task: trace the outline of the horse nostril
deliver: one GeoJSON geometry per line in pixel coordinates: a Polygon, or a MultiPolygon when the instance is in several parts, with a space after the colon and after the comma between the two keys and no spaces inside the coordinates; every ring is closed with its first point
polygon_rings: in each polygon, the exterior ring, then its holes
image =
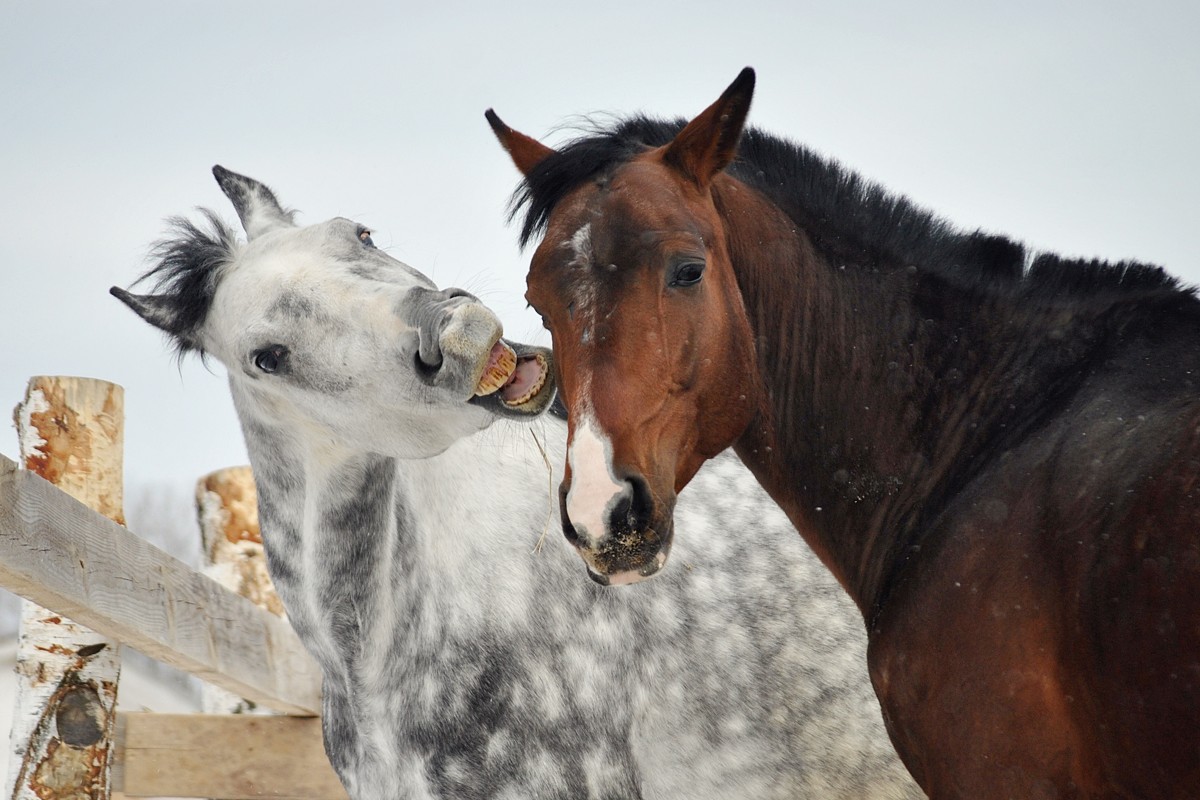
{"type": "Polygon", "coordinates": [[[414,358],[415,370],[420,378],[427,382],[432,382],[441,368],[443,363],[440,353],[434,354],[437,359],[427,362],[419,349],[414,358]]]}
{"type": "Polygon", "coordinates": [[[636,520],[632,492],[628,495],[621,496],[611,510],[609,517],[609,529],[615,533],[623,533],[636,532],[636,520]]]}
{"type": "Polygon", "coordinates": [[[630,490],[622,495],[613,507],[609,517],[610,531],[624,533],[637,533],[649,528],[653,510],[652,498],[645,480],[639,476],[632,476],[624,481],[630,490]]]}
{"type": "Polygon", "coordinates": [[[453,287],[440,290],[422,287],[412,291],[402,312],[417,331],[417,345],[413,365],[414,372],[422,382],[431,385],[443,378],[443,343],[449,348],[446,354],[450,364],[449,370],[457,375],[462,372],[462,363],[479,354],[471,352],[475,347],[471,342],[481,342],[483,338],[481,327],[487,327],[487,322],[481,323],[480,318],[488,315],[476,313],[477,298],[465,290],[453,287]],[[447,340],[448,330],[453,334],[447,340]]]}
{"type": "Polygon", "coordinates": [[[579,535],[570,519],[567,506],[567,500],[569,493],[569,488],[565,481],[559,485],[560,518],[564,535],[568,542],[574,545],[578,545],[581,541],[581,537],[579,535]]]}
{"type": "Polygon", "coordinates": [[[478,300],[475,296],[465,290],[455,287],[450,287],[443,290],[443,293],[448,300],[459,298],[465,298],[474,301],[478,300]]]}

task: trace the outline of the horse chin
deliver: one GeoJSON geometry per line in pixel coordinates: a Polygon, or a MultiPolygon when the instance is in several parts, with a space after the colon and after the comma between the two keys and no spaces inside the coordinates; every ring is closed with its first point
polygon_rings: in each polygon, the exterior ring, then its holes
{"type": "Polygon", "coordinates": [[[588,577],[595,582],[603,586],[624,586],[638,583],[658,574],[666,563],[666,555],[661,553],[651,563],[639,570],[619,572],[608,574],[597,573],[588,565],[587,570],[588,577]]]}
{"type": "Polygon", "coordinates": [[[513,342],[504,342],[515,355],[515,362],[504,383],[485,394],[474,394],[467,402],[481,407],[498,416],[517,419],[528,419],[538,416],[549,407],[555,395],[555,384],[553,376],[553,356],[549,349],[513,342]]]}
{"type": "Polygon", "coordinates": [[[641,563],[633,563],[625,549],[619,545],[607,547],[603,542],[599,549],[594,551],[576,544],[576,549],[584,561],[589,578],[602,586],[625,586],[638,583],[656,575],[664,568],[668,560],[673,538],[673,533],[668,522],[666,536],[653,536],[662,539],[663,544],[648,560],[641,563]]]}

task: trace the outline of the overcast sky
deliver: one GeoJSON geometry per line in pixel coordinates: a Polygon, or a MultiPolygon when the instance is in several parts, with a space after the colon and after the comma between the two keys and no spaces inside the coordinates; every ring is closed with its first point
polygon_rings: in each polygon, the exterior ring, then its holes
{"type": "MultiPolygon", "coordinates": [[[[490,105],[514,128],[560,142],[563,123],[594,112],[694,115],[712,101],[746,64],[759,71],[751,123],[816,148],[968,228],[984,227],[1063,254],[1153,261],[1191,282],[1200,282],[1200,3],[905,2],[627,2],[314,4],[273,2],[65,3],[4,1],[0,18],[0,293],[7,336],[0,350],[0,408],[15,406],[33,374],[74,374],[110,379],[126,387],[126,483],[166,482],[186,493],[202,472],[247,461],[221,367],[190,359],[178,370],[161,336],[106,293],[110,284],[127,285],[146,267],[145,253],[168,217],[206,205],[237,221],[209,173],[215,162],[260,179],[309,223],[342,214],[372,227],[376,243],[444,285],[463,285],[497,309],[511,338],[547,342],[522,299],[527,254],[519,253],[504,208],[518,176],[482,118],[490,105]]],[[[16,436],[0,436],[0,453],[16,457],[16,436]]]]}

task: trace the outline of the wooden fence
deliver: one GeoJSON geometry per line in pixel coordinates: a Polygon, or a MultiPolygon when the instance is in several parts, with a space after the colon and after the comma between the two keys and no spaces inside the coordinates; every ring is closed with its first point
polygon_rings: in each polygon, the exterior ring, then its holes
{"type": "Polygon", "coordinates": [[[90,379],[41,377],[31,380],[24,400],[15,411],[22,465],[0,456],[0,586],[25,597],[17,666],[18,687],[5,795],[13,800],[77,800],[119,797],[346,799],[346,795],[324,757],[320,735],[320,673],[287,622],[265,576],[254,508],[253,484],[247,468],[208,475],[198,486],[198,508],[213,577],[196,571],[123,528],[122,493],[123,390],[116,385],[90,379]],[[251,707],[270,709],[279,715],[117,713],[121,644],[202,679],[218,689],[205,696],[204,709],[243,712],[251,707]]]}

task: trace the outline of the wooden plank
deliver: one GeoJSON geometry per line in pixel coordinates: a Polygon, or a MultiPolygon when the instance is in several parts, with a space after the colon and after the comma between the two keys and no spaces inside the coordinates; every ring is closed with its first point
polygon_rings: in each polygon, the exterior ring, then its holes
{"type": "MultiPolygon", "coordinates": [[[[71,620],[27,600],[22,603],[16,670],[16,693],[5,795],[15,800],[38,800],[48,797],[108,800],[117,691],[121,665],[118,644],[71,620]]],[[[104,381],[73,377],[40,376],[30,379],[24,399],[14,412],[24,468],[38,474],[81,503],[123,525],[123,387],[104,381]]]]}
{"type": "Polygon", "coordinates": [[[178,715],[137,713],[120,715],[123,738],[119,749],[123,755],[122,784],[115,787],[129,797],[171,796],[241,800],[252,798],[273,798],[277,800],[347,800],[347,795],[325,757],[318,718],[240,715],[178,715]]]}
{"type": "Polygon", "coordinates": [[[313,715],[319,714],[320,672],[286,621],[274,617],[71,498],[31,472],[18,470],[13,462],[0,456],[0,585],[167,663],[267,707],[290,714],[313,715]]]}

